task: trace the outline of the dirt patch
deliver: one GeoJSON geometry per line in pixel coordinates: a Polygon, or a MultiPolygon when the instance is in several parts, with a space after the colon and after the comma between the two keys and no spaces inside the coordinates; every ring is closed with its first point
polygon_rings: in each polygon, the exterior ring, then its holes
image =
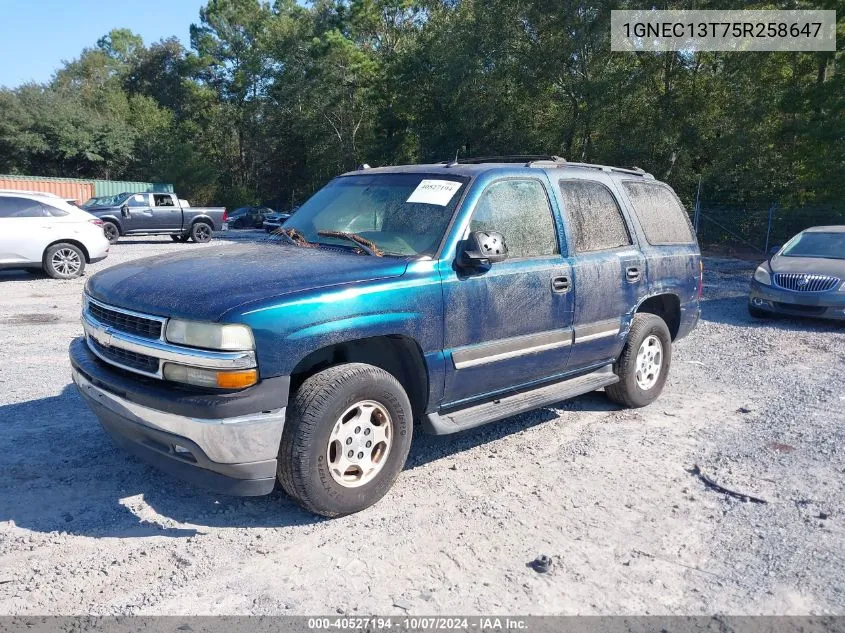
{"type": "Polygon", "coordinates": [[[0,324],[13,325],[31,325],[55,323],[61,321],[61,316],[56,314],[42,313],[34,313],[30,314],[18,314],[8,317],[0,317],[0,324]]]}

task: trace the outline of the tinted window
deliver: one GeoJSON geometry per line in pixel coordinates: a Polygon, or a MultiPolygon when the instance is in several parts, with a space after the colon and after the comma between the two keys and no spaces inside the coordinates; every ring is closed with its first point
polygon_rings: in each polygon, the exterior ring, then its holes
{"type": "Polygon", "coordinates": [[[470,225],[470,231],[496,231],[503,234],[510,258],[520,258],[544,256],[558,253],[558,242],[553,218],[545,190],[540,182],[533,180],[503,180],[492,184],[482,193],[474,212],[470,225]]]}
{"type": "Polygon", "coordinates": [[[164,207],[165,206],[175,206],[172,198],[170,195],[162,194],[153,194],[154,202],[154,206],[164,207]]]}
{"type": "Polygon", "coordinates": [[[641,224],[647,240],[652,245],[691,243],[695,241],[690,223],[686,212],[672,190],[664,185],[651,182],[624,181],[623,184],[641,224]]]}
{"type": "Polygon", "coordinates": [[[61,217],[69,215],[69,212],[51,205],[43,204],[44,210],[45,208],[46,213],[54,217],[61,217]]]}
{"type": "Polygon", "coordinates": [[[51,214],[41,203],[35,200],[24,198],[10,197],[0,196],[0,217],[5,218],[40,217],[47,217],[51,214]]]}
{"type": "Polygon", "coordinates": [[[625,222],[615,198],[609,189],[601,183],[590,181],[573,181],[560,181],[568,229],[572,234],[576,252],[580,253],[605,250],[630,245],[631,241],[625,222]]]}

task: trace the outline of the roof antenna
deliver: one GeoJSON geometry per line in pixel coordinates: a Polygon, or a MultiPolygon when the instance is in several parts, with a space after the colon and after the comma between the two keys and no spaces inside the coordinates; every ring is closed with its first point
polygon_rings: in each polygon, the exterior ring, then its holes
{"type": "Polygon", "coordinates": [[[446,165],[446,167],[453,167],[458,165],[458,157],[460,149],[459,147],[456,151],[456,154],[454,160],[446,165]]]}

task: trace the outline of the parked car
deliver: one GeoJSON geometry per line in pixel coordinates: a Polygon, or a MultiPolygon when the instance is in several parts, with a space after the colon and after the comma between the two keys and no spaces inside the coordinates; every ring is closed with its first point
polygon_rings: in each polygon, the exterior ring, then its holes
{"type": "Polygon", "coordinates": [[[262,224],[262,228],[269,233],[279,229],[284,222],[291,217],[291,213],[275,212],[268,215],[264,220],[262,224]]]}
{"type": "Polygon", "coordinates": [[[760,318],[781,314],[845,320],[845,226],[821,226],[807,229],[795,236],[766,261],[757,268],[751,282],[748,310],[753,317],[760,318]]]}
{"type": "Polygon", "coordinates": [[[87,263],[93,263],[105,259],[109,250],[109,244],[103,233],[102,221],[53,194],[45,193],[6,190],[0,192],[0,268],[41,269],[49,276],[58,279],[68,279],[81,276],[87,263]]]}
{"type": "Polygon", "coordinates": [[[170,235],[174,241],[184,242],[190,239],[196,242],[203,243],[210,241],[214,230],[227,230],[227,216],[225,207],[188,207],[173,193],[131,193],[127,192],[104,200],[100,199],[85,208],[88,212],[103,220],[103,230],[108,240],[113,244],[117,242],[121,236],[159,234],[170,235]]]}
{"type": "Polygon", "coordinates": [[[229,228],[236,229],[245,229],[262,228],[263,221],[271,214],[273,214],[273,210],[267,207],[259,206],[252,206],[238,208],[229,215],[229,228]]]}
{"type": "Polygon", "coordinates": [[[627,407],[646,406],[659,396],[669,373],[673,342],[689,334],[698,321],[702,279],[700,253],[686,213],[672,189],[643,171],[521,157],[517,159],[363,169],[335,178],[300,208],[278,233],[279,239],[123,264],[98,273],[85,285],[82,337],[69,347],[74,382],[117,444],[169,472],[228,494],[258,495],[270,492],[277,483],[304,507],[327,517],[360,511],[382,498],[404,467],[416,418],[432,434],[455,433],[602,388],[610,399],[627,407]],[[352,224],[367,227],[356,234],[344,230],[352,224]]]}

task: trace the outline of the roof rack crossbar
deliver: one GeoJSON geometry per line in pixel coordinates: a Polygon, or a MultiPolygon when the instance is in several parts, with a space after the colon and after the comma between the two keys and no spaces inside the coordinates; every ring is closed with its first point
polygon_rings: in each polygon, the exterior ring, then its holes
{"type": "MultiPolygon", "coordinates": [[[[566,163],[565,159],[554,155],[541,155],[528,154],[524,155],[511,155],[491,156],[460,158],[457,161],[458,164],[474,164],[504,162],[520,162],[528,164],[539,161],[559,163],[566,163]]],[[[452,163],[455,161],[443,161],[452,163]]]]}

